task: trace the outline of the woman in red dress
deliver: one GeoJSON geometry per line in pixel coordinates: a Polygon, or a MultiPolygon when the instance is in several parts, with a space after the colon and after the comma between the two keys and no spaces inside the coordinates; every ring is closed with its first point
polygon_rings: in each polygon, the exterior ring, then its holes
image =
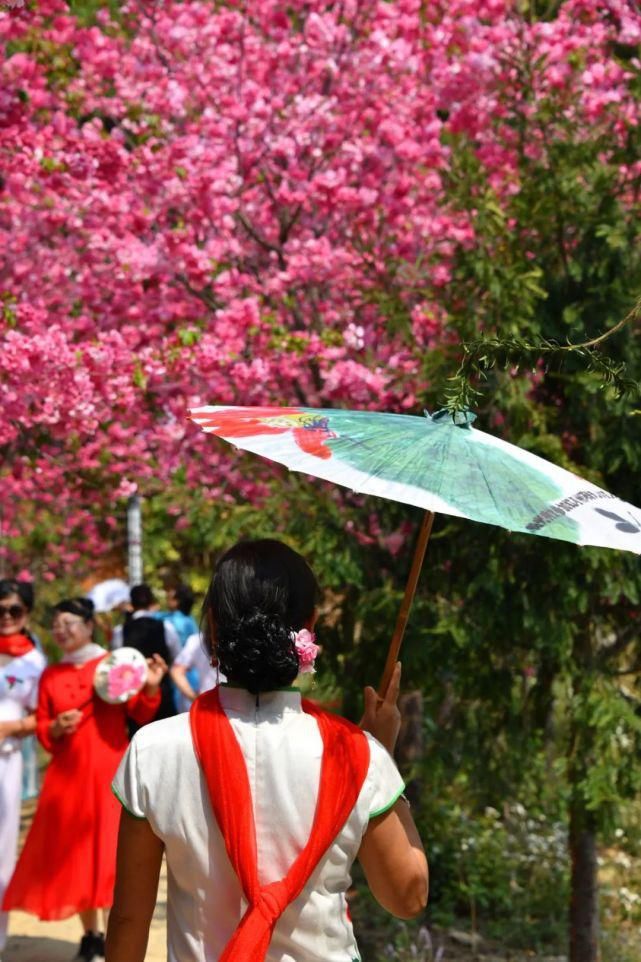
{"type": "Polygon", "coordinates": [[[62,919],[79,913],[84,933],[76,959],[91,962],[104,958],[104,938],[98,929],[98,909],[108,910],[112,903],[115,874],[116,846],[120,808],[109,787],[128,744],[127,717],[142,725],[153,720],[160,703],[159,683],[168,668],[158,655],[149,660],[148,682],[139,694],[124,704],[107,704],[94,693],[93,682],[96,666],[107,653],[93,642],[93,604],[84,598],[61,601],[54,609],[53,636],[63,653],[61,662],[46,669],[41,678],[36,716],[37,737],[52,757],[46,773],[38,807],[21,856],[5,896],[3,909],[27,911],[44,920],[62,919]]]}

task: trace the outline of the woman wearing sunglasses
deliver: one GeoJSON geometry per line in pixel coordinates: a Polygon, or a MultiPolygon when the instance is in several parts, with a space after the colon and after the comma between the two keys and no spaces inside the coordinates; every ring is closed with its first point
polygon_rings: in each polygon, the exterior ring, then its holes
{"type": "MultiPolygon", "coordinates": [[[[21,584],[13,580],[1,579],[0,584],[0,904],[15,865],[19,827],[23,761],[21,750],[21,739],[35,731],[36,724],[34,711],[37,699],[38,681],[45,667],[45,659],[28,636],[26,628],[28,609],[21,594],[21,584]]],[[[0,955],[6,944],[8,915],[0,911],[0,955]]]]}
{"type": "Polygon", "coordinates": [[[36,716],[36,731],[41,744],[51,755],[35,817],[2,907],[30,912],[44,920],[63,919],[79,913],[84,932],[76,958],[85,962],[104,959],[104,940],[98,920],[101,909],[104,915],[112,904],[119,807],[110,790],[111,781],[128,744],[127,721],[129,717],[142,726],[153,719],[160,704],[159,686],[168,666],[157,656],[149,660],[146,686],[126,703],[108,704],[95,694],[93,684],[96,667],[105,656],[105,650],[93,642],[93,604],[83,597],[63,600],[54,607],[53,638],[62,653],[61,663],[48,667],[41,679],[36,716]]]}

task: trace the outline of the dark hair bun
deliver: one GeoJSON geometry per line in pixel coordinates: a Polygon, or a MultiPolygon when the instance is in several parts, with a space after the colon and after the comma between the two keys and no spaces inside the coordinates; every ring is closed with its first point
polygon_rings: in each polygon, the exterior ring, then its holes
{"type": "Polygon", "coordinates": [[[218,626],[216,649],[221,670],[231,680],[253,693],[272,690],[290,685],[298,675],[299,663],[294,641],[291,636],[291,630],[278,615],[256,611],[241,617],[230,623],[218,626]]]}
{"type": "Polygon", "coordinates": [[[230,682],[243,687],[255,694],[290,685],[299,672],[298,656],[291,634],[312,623],[316,601],[319,595],[318,585],[311,569],[302,556],[283,543],[271,538],[239,542],[227,551],[218,563],[204,602],[202,623],[206,646],[218,659],[222,670],[230,682]]]}

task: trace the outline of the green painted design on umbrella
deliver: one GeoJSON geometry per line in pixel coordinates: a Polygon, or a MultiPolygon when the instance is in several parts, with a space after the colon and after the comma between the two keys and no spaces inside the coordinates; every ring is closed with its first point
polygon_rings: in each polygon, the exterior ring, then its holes
{"type": "MultiPolygon", "coordinates": [[[[469,518],[515,530],[527,531],[526,525],[551,503],[563,496],[563,491],[549,476],[492,443],[491,437],[472,428],[470,415],[465,424],[455,424],[447,413],[421,417],[387,413],[326,410],[313,412],[327,417],[327,428],[336,435],[325,442],[334,457],[368,475],[433,492],[469,518]]],[[[545,535],[574,542],[578,540],[579,527],[568,515],[547,523],[545,535]]]]}

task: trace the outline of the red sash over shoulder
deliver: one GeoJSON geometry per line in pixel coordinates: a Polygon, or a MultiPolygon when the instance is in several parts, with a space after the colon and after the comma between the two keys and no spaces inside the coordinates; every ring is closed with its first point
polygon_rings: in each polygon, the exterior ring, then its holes
{"type": "Polygon", "coordinates": [[[309,701],[303,700],[302,709],[316,718],[323,744],[319,792],[310,838],[283,879],[261,886],[258,880],[256,837],[251,792],[244,757],[231,725],[221,705],[217,688],[199,696],[193,703],[190,714],[191,731],[196,753],[204,774],[212,807],[224,840],[229,859],[240,881],[249,905],[234,934],[220,957],[219,962],[263,962],[277,921],[290,903],[300,894],[309,878],[347,820],[357,800],[369,767],[369,745],[362,731],[350,723],[319,708],[309,701]]]}

